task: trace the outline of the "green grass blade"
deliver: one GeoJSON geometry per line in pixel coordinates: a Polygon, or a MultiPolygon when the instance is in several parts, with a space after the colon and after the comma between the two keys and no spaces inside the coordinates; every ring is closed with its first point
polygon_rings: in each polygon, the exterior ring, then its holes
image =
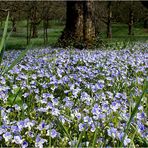
{"type": "Polygon", "coordinates": [[[8,13],[5,23],[5,25],[2,38],[1,40],[0,49],[0,63],[1,65],[3,55],[3,51],[2,53],[3,49],[5,43],[7,32],[9,20],[9,10],[8,13]]]}
{"type": "Polygon", "coordinates": [[[18,95],[19,95],[21,88],[22,87],[20,87],[15,96],[12,102],[11,107],[13,106],[16,100],[18,95]]]}
{"type": "Polygon", "coordinates": [[[129,120],[125,129],[125,132],[121,142],[121,146],[123,146],[124,141],[128,131],[131,123],[132,121],[132,120],[136,114],[138,110],[138,108],[140,104],[143,97],[147,91],[148,85],[147,81],[144,81],[144,86],[142,94],[138,100],[135,107],[134,108],[132,112],[129,120]],[[145,83],[146,83],[146,84],[145,85],[145,83]]]}
{"type": "Polygon", "coordinates": [[[78,148],[82,140],[84,132],[86,132],[84,131],[86,130],[82,131],[78,139],[78,141],[76,145],[76,148],[78,148]]]}
{"type": "Polygon", "coordinates": [[[72,139],[64,125],[63,125],[59,119],[57,119],[58,125],[61,129],[62,127],[62,129],[70,140],[72,141],[72,139]]]}
{"type": "Polygon", "coordinates": [[[10,66],[6,68],[2,74],[3,75],[13,68],[14,66],[18,64],[19,60],[20,62],[21,60],[26,54],[29,49],[29,47],[28,47],[23,51],[22,51],[18,57],[14,60],[10,66]]]}
{"type": "Polygon", "coordinates": [[[5,23],[5,24],[2,40],[1,38],[0,50],[0,54],[2,50],[4,45],[7,33],[8,26],[9,18],[9,10],[8,13],[5,23]]]}
{"type": "Polygon", "coordinates": [[[95,147],[97,137],[98,129],[99,128],[96,128],[93,140],[92,147],[95,147]]]}

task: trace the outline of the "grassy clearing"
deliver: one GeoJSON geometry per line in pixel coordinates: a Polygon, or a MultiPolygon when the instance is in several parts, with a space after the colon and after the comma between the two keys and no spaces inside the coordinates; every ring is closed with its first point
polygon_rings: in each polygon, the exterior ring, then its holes
{"type": "Polygon", "coordinates": [[[139,24],[136,24],[134,27],[134,35],[128,35],[128,25],[124,24],[118,24],[114,23],[112,26],[112,35],[113,35],[112,39],[107,39],[106,36],[106,32],[103,32],[102,35],[103,41],[107,42],[110,45],[117,43],[126,43],[124,44],[131,42],[129,43],[138,42],[148,42],[148,34],[147,30],[142,27],[144,26],[140,26],[139,24]]]}
{"type": "MultiPolygon", "coordinates": [[[[27,32],[26,27],[26,21],[21,21],[19,22],[18,22],[16,26],[17,30],[17,32],[12,32],[8,40],[7,41],[6,45],[6,49],[22,49],[26,47],[27,42],[26,37],[27,35],[26,30],[27,32]]],[[[61,25],[56,23],[58,22],[51,21],[50,23],[49,21],[48,38],[48,42],[46,46],[49,45],[54,45],[56,42],[61,33],[62,29],[63,31],[63,26],[59,26],[61,25]]],[[[38,38],[32,38],[30,44],[34,44],[34,47],[40,47],[44,46],[43,31],[42,25],[41,23],[38,27],[38,38]]],[[[11,32],[11,22],[9,22],[9,25],[8,32],[11,32]]],[[[5,26],[1,26],[0,33],[1,36],[2,34],[2,30],[3,32],[2,28],[5,26]]]]}
{"type": "MultiPolygon", "coordinates": [[[[125,24],[114,23],[112,26],[113,38],[111,39],[107,39],[106,36],[106,32],[102,32],[100,36],[101,36],[102,40],[108,45],[106,46],[112,46],[112,44],[117,44],[115,43],[121,44],[131,43],[139,41],[140,42],[148,42],[148,31],[143,28],[144,27],[138,24],[134,26],[134,36],[129,36],[128,33],[128,26],[125,24]]],[[[10,37],[7,43],[6,49],[21,49],[26,47],[26,42],[27,44],[26,37],[26,21],[18,21],[17,24],[16,29],[17,27],[17,32],[12,32],[10,37]]],[[[55,20],[51,20],[50,22],[49,20],[48,38],[48,42],[46,46],[50,46],[54,45],[57,41],[64,27],[64,24],[55,20]]],[[[35,47],[40,47],[44,46],[43,36],[43,32],[42,23],[38,26],[38,37],[39,38],[31,39],[31,44],[34,44],[35,47]]],[[[0,34],[1,36],[2,34],[3,29],[4,25],[4,22],[2,27],[1,25],[0,34]]],[[[9,33],[11,30],[11,22],[9,22],[9,26],[8,31],[9,33]]]]}

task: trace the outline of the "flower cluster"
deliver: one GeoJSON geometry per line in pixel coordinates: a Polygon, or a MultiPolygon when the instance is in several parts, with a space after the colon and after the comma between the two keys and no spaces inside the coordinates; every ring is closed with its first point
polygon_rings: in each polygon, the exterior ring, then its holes
{"type": "MultiPolygon", "coordinates": [[[[138,99],[142,92],[144,80],[147,78],[147,60],[148,55],[144,49],[138,45],[130,49],[124,49],[119,51],[115,50],[97,50],[93,51],[83,50],[68,50],[47,48],[38,50],[30,50],[23,60],[5,75],[0,77],[0,143],[2,147],[9,146],[26,148],[27,147],[37,147],[60,146],[64,147],[75,146],[78,142],[80,146],[92,146],[93,140],[96,134],[96,141],[95,145],[98,147],[115,146],[120,146],[125,130],[126,125],[138,99]]],[[[147,116],[146,97],[143,97],[141,104],[138,108],[138,112],[133,119],[124,141],[124,146],[132,146],[134,142],[137,146],[148,146],[148,127],[147,116]]],[[[2,63],[2,67],[9,66],[15,57],[17,57],[20,51],[8,51],[4,53],[4,62],[2,63]]]]}

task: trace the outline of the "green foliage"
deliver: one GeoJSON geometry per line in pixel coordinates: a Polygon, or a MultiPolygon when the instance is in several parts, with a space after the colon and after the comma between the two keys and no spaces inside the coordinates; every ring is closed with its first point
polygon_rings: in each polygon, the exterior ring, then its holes
{"type": "Polygon", "coordinates": [[[132,121],[132,120],[138,111],[138,108],[144,96],[148,91],[148,82],[145,80],[143,87],[143,91],[141,96],[137,98],[139,99],[138,100],[132,112],[128,122],[127,121],[127,126],[125,127],[125,131],[122,141],[122,145],[120,146],[123,146],[123,143],[127,134],[128,134],[128,131],[130,127],[130,125],[132,121]]]}
{"type": "Polygon", "coordinates": [[[9,10],[8,13],[5,23],[5,25],[2,38],[1,40],[0,49],[0,63],[1,65],[3,54],[3,50],[5,43],[7,32],[9,19],[9,10]]]}

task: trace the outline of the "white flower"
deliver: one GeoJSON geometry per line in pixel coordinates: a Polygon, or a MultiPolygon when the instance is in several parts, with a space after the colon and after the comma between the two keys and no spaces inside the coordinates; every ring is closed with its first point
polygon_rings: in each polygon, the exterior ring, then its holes
{"type": "Polygon", "coordinates": [[[6,142],[10,141],[12,138],[12,136],[10,132],[5,132],[7,133],[3,134],[3,136],[6,142]]]}
{"type": "Polygon", "coordinates": [[[17,144],[22,144],[23,141],[21,137],[19,136],[14,136],[14,138],[13,142],[17,144]]]}

